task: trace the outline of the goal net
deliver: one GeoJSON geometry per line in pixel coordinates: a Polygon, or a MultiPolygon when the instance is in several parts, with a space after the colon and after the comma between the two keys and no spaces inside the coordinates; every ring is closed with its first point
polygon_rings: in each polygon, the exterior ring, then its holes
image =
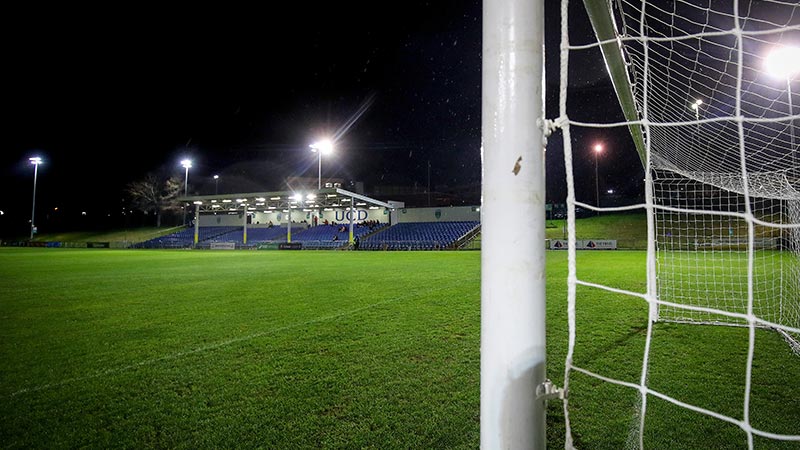
{"type": "MultiPolygon", "coordinates": [[[[800,31],[800,9],[796,2],[618,2],[616,29],[625,52],[635,105],[641,119],[646,107],[648,147],[656,221],[658,298],[678,304],[718,309],[741,315],[748,314],[748,290],[752,287],[752,313],[762,320],[756,325],[800,327],[800,298],[798,294],[798,236],[797,227],[800,196],[800,154],[795,134],[792,67],[789,58],[800,56],[800,31]],[[752,277],[747,273],[752,261],[752,277]]],[[[742,318],[659,305],[657,319],[746,325],[742,318]]],[[[800,348],[797,335],[776,326],[796,349],[800,348]]]]}
{"type": "MultiPolygon", "coordinates": [[[[558,124],[563,132],[569,213],[569,313],[570,343],[565,366],[565,386],[568,390],[572,372],[640,391],[637,447],[643,447],[648,396],[722,420],[746,431],[748,447],[753,449],[755,438],[800,442],[800,432],[770,433],[752,423],[750,413],[755,330],[772,329],[781,334],[796,354],[800,356],[800,129],[800,3],[793,0],[745,0],[729,2],[704,0],[648,1],[634,0],[584,1],[597,40],[571,44],[568,16],[569,1],[562,0],[561,86],[558,124]],[[645,175],[645,204],[615,209],[644,209],[648,216],[647,285],[644,294],[591,282],[578,277],[575,243],[575,207],[605,210],[576,200],[571,128],[598,129],[627,126],[642,162],[645,175]],[[726,414],[690,404],[654,389],[648,382],[654,324],[663,322],[749,327],[744,378],[744,411],[726,414]],[[576,344],[576,291],[587,288],[645,300],[649,314],[641,373],[636,383],[577,366],[573,360],[576,344]],[[624,115],[623,122],[585,123],[569,117],[569,61],[600,48],[624,115]]],[[[565,400],[567,447],[571,447],[569,400],[565,400]]]]}
{"type": "MultiPolygon", "coordinates": [[[[652,182],[655,205],[655,219],[657,251],[657,291],[659,298],[677,305],[658,304],[656,320],[746,326],[750,291],[752,286],[752,313],[761,320],[757,326],[772,326],[785,337],[796,353],[800,354],[800,336],[776,325],[797,327],[800,322],[800,248],[797,228],[780,228],[769,224],[788,225],[800,223],[800,202],[795,198],[776,195],[762,197],[750,196],[748,201],[739,189],[734,189],[734,181],[730,175],[708,174],[691,174],[685,176],[673,171],[655,170],[652,182]],[[755,219],[751,228],[746,219],[748,213],[755,219]],[[713,310],[729,312],[736,315],[717,314],[713,310]],[[684,304],[706,309],[686,309],[684,304]],[[752,267],[752,276],[747,270],[752,267]]],[[[775,175],[769,174],[766,181],[770,182],[775,175]]],[[[786,183],[787,192],[791,192],[791,186],[786,183]]]]}

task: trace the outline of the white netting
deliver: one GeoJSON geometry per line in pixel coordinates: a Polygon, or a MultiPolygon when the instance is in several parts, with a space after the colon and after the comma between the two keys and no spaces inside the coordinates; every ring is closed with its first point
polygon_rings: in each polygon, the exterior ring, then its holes
{"type": "MultiPolygon", "coordinates": [[[[753,286],[753,314],[767,321],[791,327],[800,327],[800,300],[798,286],[800,282],[796,236],[797,229],[753,224],[753,271],[752,284],[748,276],[750,230],[746,217],[745,196],[717,186],[733,186],[733,180],[708,184],[670,172],[657,171],[653,181],[654,197],[657,207],[655,217],[657,249],[657,284],[659,298],[679,304],[710,308],[745,315],[748,308],[748,287],[753,286]]],[[[800,201],[750,197],[749,212],[763,222],[777,224],[799,224],[797,213],[800,201]]],[[[659,306],[659,320],[746,325],[746,321],[740,318],[669,306],[659,306]]]]}
{"type": "MultiPolygon", "coordinates": [[[[770,52],[800,45],[800,3],[796,1],[745,0],[739,1],[637,1],[585,2],[599,42],[570,46],[567,20],[568,0],[562,0],[562,25],[560,115],[556,122],[562,125],[569,204],[569,340],[564,385],[569,391],[571,374],[577,372],[608,383],[637,390],[641,398],[635,409],[635,429],[627,443],[644,448],[649,399],[657,399],[736,426],[745,432],[748,449],[760,438],[798,442],[800,435],[793,426],[788,433],[771,433],[753,423],[751,413],[756,329],[771,328],[780,332],[800,355],[800,331],[800,152],[795,127],[800,115],[800,87],[797,76],[777,77],[767,69],[770,52]],[[594,209],[592,205],[576,202],[572,162],[571,126],[606,128],[612,126],[629,126],[645,167],[645,205],[648,221],[647,290],[642,294],[586,281],[578,276],[575,242],[575,206],[594,209]],[[742,340],[746,348],[746,364],[742,372],[744,401],[738,412],[722,412],[696,405],[654,388],[650,379],[655,323],[661,321],[737,325],[749,328],[749,337],[742,340]],[[577,291],[588,288],[648,302],[649,318],[638,382],[575,365],[576,342],[580,342],[577,291]],[[571,53],[589,50],[601,47],[628,122],[618,124],[570,122],[567,109],[567,67],[571,53]]],[[[575,442],[571,429],[570,401],[565,399],[566,447],[571,448],[575,442]]],[[[718,347],[725,349],[734,343],[720,342],[718,347]]],[[[796,397],[784,400],[796,405],[796,397]]]]}
{"type": "MultiPolygon", "coordinates": [[[[792,78],[770,73],[770,54],[800,43],[800,7],[797,2],[649,2],[619,1],[617,9],[619,31],[627,57],[634,96],[639,112],[647,101],[650,166],[660,174],[654,178],[655,205],[704,212],[694,213],[657,209],[658,293],[661,300],[710,308],[729,307],[736,313],[747,312],[748,216],[772,224],[798,224],[791,213],[800,199],[800,163],[794,127],[794,108],[800,101],[800,92],[792,92],[792,78]],[[708,294],[708,286],[721,286],[723,295],[708,294]],[[695,250],[691,256],[674,252],[695,250]],[[672,227],[681,236],[669,236],[672,227]]],[[[797,236],[789,230],[756,224],[754,228],[754,314],[768,321],[800,328],[796,252],[780,251],[798,247],[797,241],[779,248],[780,241],[797,236]]],[[[660,307],[659,318],[667,320],[707,321],[706,314],[660,307]]],[[[736,320],[720,320],[724,322],[744,323],[736,320]]]]}
{"type": "Polygon", "coordinates": [[[798,113],[794,111],[800,101],[800,92],[793,91],[786,79],[769,72],[767,62],[770,54],[783,46],[800,45],[800,8],[796,1],[743,1],[738,3],[738,15],[733,9],[735,2],[684,1],[644,2],[620,1],[616,9],[620,34],[628,60],[633,91],[640,109],[644,103],[644,73],[647,60],[648,83],[647,102],[649,122],[663,125],[650,127],[652,168],[670,170],[685,174],[729,174],[721,178],[735,182],[728,190],[737,190],[742,178],[740,143],[747,149],[746,168],[749,174],[759,173],[762,180],[772,172],[779,180],[787,176],[792,185],[780,181],[768,182],[775,190],[754,195],[775,198],[798,198],[798,192],[790,186],[798,186],[798,164],[793,123],[798,113]]]}

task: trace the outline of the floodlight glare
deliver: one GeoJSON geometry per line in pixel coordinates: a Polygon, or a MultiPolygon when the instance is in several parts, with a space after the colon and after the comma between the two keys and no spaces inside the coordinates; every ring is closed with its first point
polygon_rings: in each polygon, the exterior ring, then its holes
{"type": "Polygon", "coordinates": [[[318,190],[321,189],[322,184],[321,181],[321,161],[322,153],[331,153],[333,150],[333,143],[329,140],[325,139],[309,145],[313,152],[318,154],[318,190]]]}
{"type": "Polygon", "coordinates": [[[312,150],[312,152],[329,153],[333,152],[333,143],[329,140],[325,139],[312,144],[309,146],[312,150]]]}
{"type": "Polygon", "coordinates": [[[42,163],[42,158],[40,157],[30,157],[29,160],[31,164],[37,165],[42,163]]]}
{"type": "Polygon", "coordinates": [[[187,169],[188,169],[192,167],[192,161],[188,159],[185,159],[181,161],[182,168],[183,167],[187,169]]]}
{"type": "Polygon", "coordinates": [[[602,152],[603,148],[604,147],[600,144],[596,144],[594,147],[594,151],[597,153],[598,153],[602,152]]]}
{"type": "Polygon", "coordinates": [[[773,50],[765,59],[765,69],[772,75],[780,78],[789,79],[794,75],[800,73],[800,47],[784,46],[773,50]]]}

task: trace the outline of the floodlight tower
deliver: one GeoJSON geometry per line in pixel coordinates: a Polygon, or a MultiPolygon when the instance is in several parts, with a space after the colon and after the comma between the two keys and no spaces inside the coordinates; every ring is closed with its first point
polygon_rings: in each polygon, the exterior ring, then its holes
{"type": "MultiPolygon", "coordinates": [[[[793,115],[793,109],[791,83],[794,76],[800,73],[800,47],[784,46],[773,50],[765,59],[765,67],[768,73],[775,77],[786,80],[788,100],[789,116],[793,115]]],[[[789,126],[790,138],[790,153],[793,167],[797,170],[796,158],[798,150],[795,145],[794,120],[790,118],[789,126]]]]}
{"type": "Polygon", "coordinates": [[[318,169],[318,190],[321,189],[321,163],[322,153],[330,154],[333,150],[333,144],[330,140],[326,139],[325,140],[319,141],[309,146],[313,152],[318,154],[319,158],[318,169]]]}
{"type": "MultiPolygon", "coordinates": [[[[600,207],[599,196],[599,188],[598,165],[598,156],[603,150],[603,145],[598,143],[594,145],[593,149],[595,158],[595,168],[596,200],[596,204],[598,208],[600,207]]],[[[599,216],[599,211],[597,213],[599,216]]]]}
{"type": "Polygon", "coordinates": [[[217,174],[213,175],[213,179],[215,180],[215,195],[218,195],[218,185],[219,175],[215,175],[217,174]]]}
{"type": "Polygon", "coordinates": [[[35,212],[36,190],[37,181],[38,173],[38,165],[42,163],[42,158],[37,156],[29,158],[30,163],[34,165],[34,173],[33,190],[32,209],[31,216],[30,239],[33,240],[36,229],[34,222],[35,212]]]}
{"type": "MultiPolygon", "coordinates": [[[[184,197],[188,196],[188,174],[189,170],[192,166],[192,161],[189,159],[185,159],[181,161],[181,165],[185,168],[185,180],[184,197]]],[[[183,225],[186,225],[186,205],[184,205],[184,210],[183,225]]]]}

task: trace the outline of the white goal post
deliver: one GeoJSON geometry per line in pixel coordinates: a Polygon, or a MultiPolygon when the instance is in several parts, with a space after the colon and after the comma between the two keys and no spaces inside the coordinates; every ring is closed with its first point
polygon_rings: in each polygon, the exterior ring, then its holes
{"type": "Polygon", "coordinates": [[[483,449],[518,448],[545,449],[545,401],[537,395],[537,388],[545,384],[545,219],[543,74],[544,64],[544,0],[483,0],[482,86],[482,179],[481,323],[480,440],[483,449]]]}

